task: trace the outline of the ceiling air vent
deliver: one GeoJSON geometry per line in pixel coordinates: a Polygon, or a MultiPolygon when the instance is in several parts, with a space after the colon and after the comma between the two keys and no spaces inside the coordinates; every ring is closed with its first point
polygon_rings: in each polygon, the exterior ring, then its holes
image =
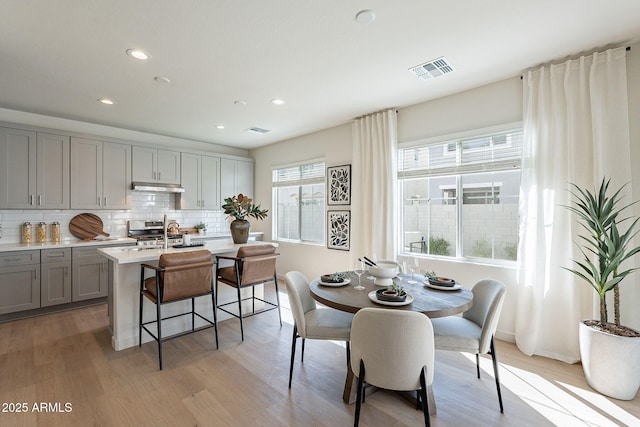
{"type": "Polygon", "coordinates": [[[248,131],[246,132],[251,132],[259,134],[264,134],[269,132],[269,130],[267,129],[262,128],[258,127],[251,127],[244,130],[248,131]]]}
{"type": "Polygon", "coordinates": [[[426,80],[433,78],[439,77],[445,74],[451,73],[456,70],[449,64],[445,57],[441,57],[420,65],[411,68],[408,70],[421,79],[426,80]]]}

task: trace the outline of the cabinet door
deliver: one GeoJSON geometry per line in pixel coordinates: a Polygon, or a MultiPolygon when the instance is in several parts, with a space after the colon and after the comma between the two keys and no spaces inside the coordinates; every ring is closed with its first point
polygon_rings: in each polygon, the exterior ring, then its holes
{"type": "MultiPolygon", "coordinates": [[[[102,207],[103,165],[103,143],[100,141],[78,138],[71,138],[71,209],[99,209],[102,207]]],[[[117,168],[117,165],[109,165],[109,167],[117,168]]]]}
{"type": "Polygon", "coordinates": [[[40,307],[40,264],[33,265],[6,267],[0,268],[0,314],[4,314],[38,308],[40,307]]]}
{"type": "Polygon", "coordinates": [[[236,193],[242,193],[249,196],[253,198],[255,196],[254,191],[254,163],[245,161],[236,161],[236,193]]]}
{"type": "Polygon", "coordinates": [[[157,150],[157,180],[159,183],[174,184],[180,184],[180,152],[164,150],[157,150]]]}
{"type": "Polygon", "coordinates": [[[201,196],[200,205],[203,209],[212,210],[217,210],[221,208],[219,188],[219,177],[220,159],[215,157],[206,156],[202,156],[201,191],[201,196]]]}
{"type": "Polygon", "coordinates": [[[124,144],[105,142],[103,144],[103,194],[102,207],[106,209],[130,209],[131,205],[131,192],[130,188],[131,178],[131,146],[124,144]]]}
{"type": "Polygon", "coordinates": [[[145,182],[151,183],[157,182],[157,158],[157,149],[138,146],[133,146],[132,151],[132,181],[145,182]]]}
{"type": "Polygon", "coordinates": [[[68,303],[72,301],[71,290],[71,261],[63,261],[59,262],[43,263],[41,266],[41,292],[40,299],[42,307],[50,306],[60,304],[68,303]]]}
{"type": "Polygon", "coordinates": [[[35,132],[4,128],[0,128],[0,208],[23,209],[35,208],[36,184],[36,166],[37,145],[35,132]]]}
{"type": "Polygon", "coordinates": [[[70,209],[70,169],[69,165],[70,159],[70,138],[67,136],[39,133],[37,135],[37,187],[36,204],[37,208],[48,209],[70,209]]]}
{"type": "Polygon", "coordinates": [[[201,209],[200,201],[201,199],[201,190],[200,186],[201,178],[201,156],[193,154],[183,153],[181,161],[181,184],[185,191],[186,192],[180,194],[180,209],[190,210],[201,209]]]}
{"type": "Polygon", "coordinates": [[[107,296],[108,290],[108,260],[101,256],[78,259],[74,256],[72,272],[72,301],[79,301],[107,296]]]}
{"type": "Polygon", "coordinates": [[[238,194],[236,191],[236,180],[235,176],[236,172],[236,160],[222,158],[220,161],[220,196],[221,200],[238,194]]]}

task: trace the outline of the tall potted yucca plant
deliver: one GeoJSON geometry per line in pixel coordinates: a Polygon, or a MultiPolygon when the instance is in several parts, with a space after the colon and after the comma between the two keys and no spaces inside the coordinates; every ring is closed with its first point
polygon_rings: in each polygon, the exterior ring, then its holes
{"type": "Polygon", "coordinates": [[[623,400],[630,400],[634,398],[640,386],[640,339],[640,333],[620,324],[620,296],[618,287],[627,276],[638,268],[626,267],[622,264],[640,251],[640,246],[633,246],[633,241],[639,231],[637,228],[640,218],[625,216],[624,212],[634,204],[621,205],[621,193],[625,186],[621,187],[609,196],[609,180],[605,178],[601,182],[599,190],[593,193],[572,183],[570,189],[574,204],[566,207],[578,216],[579,221],[586,233],[579,235],[579,245],[582,256],[581,260],[574,260],[577,268],[566,268],[588,283],[597,292],[600,303],[600,320],[589,320],[581,321],[579,327],[580,352],[583,368],[587,381],[592,388],[606,395],[623,400]],[[608,292],[614,291],[614,323],[609,323],[606,297],[608,292]],[[620,230],[624,224],[626,229],[620,230]]]}

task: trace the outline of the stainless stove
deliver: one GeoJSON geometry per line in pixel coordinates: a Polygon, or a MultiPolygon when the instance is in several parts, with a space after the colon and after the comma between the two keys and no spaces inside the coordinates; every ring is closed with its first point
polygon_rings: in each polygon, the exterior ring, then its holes
{"type": "MultiPolygon", "coordinates": [[[[164,244],[164,227],[163,220],[127,220],[128,237],[133,238],[137,240],[137,246],[154,247],[162,248],[164,244]]],[[[168,234],[168,246],[174,246],[183,244],[182,234],[168,234]]]]}

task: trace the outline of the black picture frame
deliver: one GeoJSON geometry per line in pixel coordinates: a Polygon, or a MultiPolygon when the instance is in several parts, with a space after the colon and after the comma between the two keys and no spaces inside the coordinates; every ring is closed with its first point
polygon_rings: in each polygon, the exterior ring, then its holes
{"type": "Polygon", "coordinates": [[[327,204],[331,206],[338,205],[351,205],[351,164],[337,166],[327,167],[327,204]]]}
{"type": "Polygon", "coordinates": [[[350,250],[350,245],[351,213],[349,210],[329,210],[327,213],[327,248],[332,249],[348,251],[350,250]]]}

